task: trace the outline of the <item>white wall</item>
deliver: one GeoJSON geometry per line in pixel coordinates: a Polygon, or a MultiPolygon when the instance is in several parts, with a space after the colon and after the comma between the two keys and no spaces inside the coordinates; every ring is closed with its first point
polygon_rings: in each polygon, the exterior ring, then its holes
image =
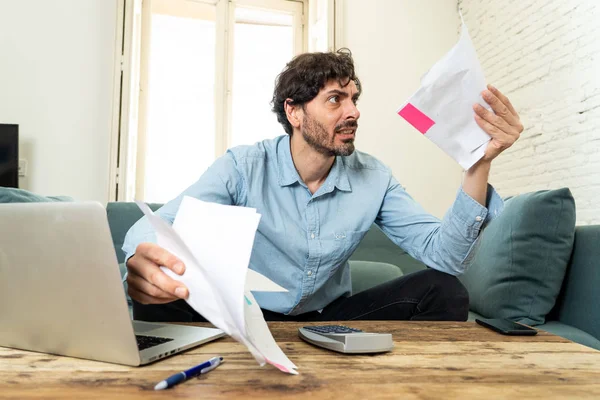
{"type": "Polygon", "coordinates": [[[20,179],[20,187],[45,195],[68,195],[80,200],[107,201],[111,121],[113,109],[113,73],[117,16],[117,0],[0,0],[0,122],[20,124],[20,157],[28,160],[28,177],[20,179]]]}
{"type": "Polygon", "coordinates": [[[396,177],[407,189],[410,194],[430,212],[441,217],[452,204],[461,181],[461,167],[405,121],[396,114],[396,109],[419,88],[421,76],[457,42],[459,21],[456,1],[420,0],[338,0],[338,14],[342,19],[342,36],[336,38],[336,47],[345,46],[352,50],[358,75],[363,85],[363,93],[359,102],[361,116],[356,143],[358,148],[375,156],[391,167],[396,177]]]}
{"type": "Polygon", "coordinates": [[[596,0],[511,1],[475,0],[461,0],[459,3],[488,80],[509,96],[523,120],[525,129],[521,139],[495,162],[491,179],[503,195],[513,195],[536,190],[569,187],[575,197],[577,212],[577,225],[600,224],[600,3],[596,0]]]}

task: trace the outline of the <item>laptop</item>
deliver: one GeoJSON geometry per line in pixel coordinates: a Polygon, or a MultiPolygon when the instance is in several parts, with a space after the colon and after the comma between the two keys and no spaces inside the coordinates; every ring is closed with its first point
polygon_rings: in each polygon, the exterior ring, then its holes
{"type": "Polygon", "coordinates": [[[134,366],[143,365],[224,336],[224,332],[220,329],[132,321],[130,315],[108,224],[105,208],[98,202],[52,202],[39,203],[0,204],[0,346],[134,366]]]}

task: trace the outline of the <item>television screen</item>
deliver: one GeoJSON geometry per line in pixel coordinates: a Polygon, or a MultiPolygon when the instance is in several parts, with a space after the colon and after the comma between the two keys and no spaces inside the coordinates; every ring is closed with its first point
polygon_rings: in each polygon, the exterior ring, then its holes
{"type": "Polygon", "coordinates": [[[18,125],[6,124],[0,124],[0,187],[7,187],[18,188],[18,125]]]}

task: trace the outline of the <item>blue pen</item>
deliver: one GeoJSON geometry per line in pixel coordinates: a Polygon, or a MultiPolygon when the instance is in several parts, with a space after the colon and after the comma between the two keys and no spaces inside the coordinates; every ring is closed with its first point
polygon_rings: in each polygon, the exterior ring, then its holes
{"type": "Polygon", "coordinates": [[[153,388],[156,390],[162,390],[171,387],[192,377],[200,374],[204,374],[216,368],[223,361],[223,357],[214,357],[201,364],[182,372],[180,372],[167,378],[167,379],[160,382],[153,388]]]}

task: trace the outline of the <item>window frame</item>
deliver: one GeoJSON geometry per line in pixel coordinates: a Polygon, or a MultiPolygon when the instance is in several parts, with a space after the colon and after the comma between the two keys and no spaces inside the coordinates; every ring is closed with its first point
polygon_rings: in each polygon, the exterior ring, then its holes
{"type": "Polygon", "coordinates": [[[109,189],[109,201],[131,201],[135,199],[144,201],[145,147],[147,110],[149,45],[153,2],[169,5],[174,12],[189,12],[195,3],[214,5],[216,9],[216,24],[215,109],[215,158],[223,155],[231,143],[232,111],[233,61],[234,37],[228,33],[233,32],[235,21],[235,6],[291,12],[294,16],[295,31],[295,55],[308,50],[308,0],[119,0],[120,11],[118,16],[123,33],[119,36],[119,51],[117,63],[120,70],[120,93],[115,94],[115,114],[119,118],[114,118],[111,142],[109,189]]]}

